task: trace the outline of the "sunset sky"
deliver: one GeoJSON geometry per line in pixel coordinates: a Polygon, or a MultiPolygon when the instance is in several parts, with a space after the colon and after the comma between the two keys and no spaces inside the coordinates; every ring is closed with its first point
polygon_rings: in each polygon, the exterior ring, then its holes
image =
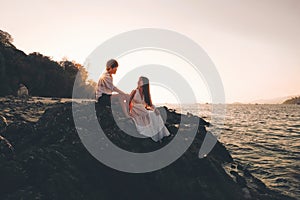
{"type": "MultiPolygon", "coordinates": [[[[200,45],[207,53],[214,63],[220,75],[223,82],[227,102],[249,102],[259,99],[270,99],[283,96],[300,95],[300,0],[294,0],[209,0],[203,1],[199,0],[181,1],[175,0],[145,1],[141,0],[113,1],[91,0],[28,0],[24,1],[8,0],[1,0],[0,29],[6,31],[14,37],[14,45],[26,53],[39,52],[58,61],[65,57],[83,64],[92,51],[103,42],[110,38],[123,32],[141,28],[160,28],[175,31],[188,37],[200,45]]],[[[120,62],[120,67],[136,62],[132,55],[120,62]]],[[[200,92],[199,101],[205,102],[209,101],[208,93],[203,89],[203,97],[200,92]]],[[[159,92],[164,89],[154,86],[153,91],[154,98],[159,99],[159,92]]],[[[173,101],[169,93],[162,101],[173,101]]],[[[116,82],[122,75],[121,69],[115,77],[116,82]]],[[[153,63],[159,63],[158,57],[153,57],[153,63]]],[[[150,64],[151,60],[145,58],[145,64],[150,64]]],[[[96,74],[101,72],[90,72],[96,74]]],[[[92,78],[97,79],[98,75],[92,78]]]]}

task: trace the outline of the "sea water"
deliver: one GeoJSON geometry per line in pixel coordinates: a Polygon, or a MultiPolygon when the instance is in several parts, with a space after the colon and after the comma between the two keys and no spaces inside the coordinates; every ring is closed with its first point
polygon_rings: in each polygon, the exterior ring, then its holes
{"type": "MultiPolygon", "coordinates": [[[[261,180],[270,188],[278,191],[284,194],[300,199],[300,109],[300,105],[286,105],[280,104],[269,105],[265,104],[261,105],[253,104],[226,104],[226,111],[224,123],[219,139],[226,147],[230,152],[233,158],[243,164],[253,175],[261,180]]],[[[213,105],[209,104],[187,104],[179,106],[169,104],[168,107],[173,108],[184,114],[188,112],[198,116],[210,122],[213,115],[212,110],[213,105]]]]}

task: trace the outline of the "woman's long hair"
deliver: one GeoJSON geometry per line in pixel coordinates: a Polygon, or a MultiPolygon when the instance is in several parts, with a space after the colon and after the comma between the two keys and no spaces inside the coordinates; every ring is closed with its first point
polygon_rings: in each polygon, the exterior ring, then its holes
{"type": "Polygon", "coordinates": [[[152,101],[150,91],[149,79],[145,77],[139,77],[141,78],[143,83],[142,88],[142,97],[144,97],[144,101],[146,102],[147,106],[152,106],[152,101]]]}
{"type": "MultiPolygon", "coordinates": [[[[142,80],[143,84],[141,88],[140,93],[142,97],[147,105],[147,106],[151,107],[152,105],[152,101],[150,91],[149,79],[145,77],[141,76],[140,79],[142,80]]],[[[131,93],[130,97],[129,104],[130,111],[132,106],[132,104],[131,103],[134,96],[136,92],[136,90],[135,90],[131,93]]]]}

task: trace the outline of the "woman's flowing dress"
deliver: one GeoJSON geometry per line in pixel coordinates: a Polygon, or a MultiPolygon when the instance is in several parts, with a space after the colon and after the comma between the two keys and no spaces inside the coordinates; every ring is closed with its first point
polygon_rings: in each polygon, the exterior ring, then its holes
{"type": "Polygon", "coordinates": [[[146,104],[143,98],[142,98],[138,89],[136,89],[136,91],[131,103],[132,103],[131,111],[130,114],[134,121],[138,132],[143,135],[149,137],[150,137],[155,141],[160,141],[163,137],[171,135],[170,134],[168,130],[165,126],[163,121],[160,115],[151,110],[147,110],[145,107],[146,104]]]}

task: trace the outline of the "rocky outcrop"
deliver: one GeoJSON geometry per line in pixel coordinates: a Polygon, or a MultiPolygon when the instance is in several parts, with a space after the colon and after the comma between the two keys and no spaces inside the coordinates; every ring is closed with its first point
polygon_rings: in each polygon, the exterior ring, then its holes
{"type": "MultiPolygon", "coordinates": [[[[241,165],[235,162],[222,144],[218,142],[210,153],[203,159],[198,158],[199,149],[207,132],[205,126],[210,125],[200,118],[197,135],[190,147],[180,158],[170,165],[162,169],[150,173],[134,174],[120,172],[110,168],[101,163],[92,156],[83,145],[76,131],[72,115],[72,103],[61,103],[47,109],[40,119],[36,122],[16,120],[7,126],[6,131],[2,133],[3,139],[13,146],[13,152],[7,143],[0,139],[1,154],[0,159],[0,167],[1,177],[0,182],[1,188],[0,199],[146,199],[219,199],[290,199],[270,190],[260,181],[254,177],[241,165]]],[[[156,143],[148,138],[135,138],[125,134],[117,126],[109,109],[98,110],[97,116],[108,138],[114,143],[120,147],[133,152],[146,152],[161,148],[172,140],[177,133],[179,123],[182,118],[193,123],[197,117],[192,115],[181,115],[165,107],[159,109],[166,112],[166,126],[172,135],[164,139],[162,143],[156,143]]],[[[134,124],[120,115],[120,122],[126,123],[134,129],[134,124]]],[[[79,111],[86,109],[87,103],[78,107],[79,111]]]]}

